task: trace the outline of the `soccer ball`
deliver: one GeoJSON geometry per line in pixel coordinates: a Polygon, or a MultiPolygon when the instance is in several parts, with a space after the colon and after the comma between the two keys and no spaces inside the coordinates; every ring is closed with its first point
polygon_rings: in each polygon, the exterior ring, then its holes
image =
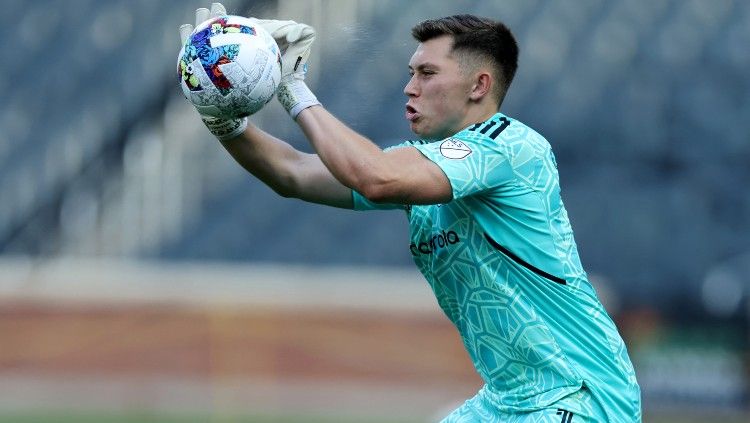
{"type": "Polygon", "coordinates": [[[186,41],[179,53],[177,67],[179,81],[184,95],[197,109],[201,114],[220,118],[231,119],[252,115],[258,111],[273,98],[281,78],[281,55],[277,44],[269,33],[250,19],[238,16],[228,15],[210,19],[196,27],[186,41]]]}

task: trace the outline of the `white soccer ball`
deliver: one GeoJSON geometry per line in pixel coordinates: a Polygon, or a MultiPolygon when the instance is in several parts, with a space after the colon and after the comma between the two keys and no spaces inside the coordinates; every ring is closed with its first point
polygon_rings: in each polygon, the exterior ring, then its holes
{"type": "Polygon", "coordinates": [[[192,102],[201,114],[221,118],[232,119],[252,115],[258,111],[273,98],[281,78],[281,55],[277,44],[270,34],[252,20],[241,16],[226,15],[210,19],[195,28],[186,41],[178,55],[177,72],[183,93],[188,100],[192,102]]]}

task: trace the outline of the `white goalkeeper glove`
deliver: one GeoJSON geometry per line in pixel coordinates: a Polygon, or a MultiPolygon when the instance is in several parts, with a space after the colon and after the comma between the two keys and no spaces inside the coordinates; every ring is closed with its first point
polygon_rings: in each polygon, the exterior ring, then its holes
{"type": "Polygon", "coordinates": [[[277,92],[277,99],[294,120],[302,110],[320,103],[316,97],[304,82],[305,75],[307,71],[307,60],[311,52],[311,47],[315,37],[315,29],[308,25],[289,20],[284,21],[276,20],[266,20],[251,18],[272,35],[282,52],[282,76],[277,92]]]}
{"type": "MultiPolygon", "coordinates": [[[[201,119],[211,133],[221,141],[226,141],[235,137],[243,133],[247,127],[248,122],[246,117],[235,119],[225,119],[201,115],[201,119]]],[[[213,3],[210,10],[206,8],[197,8],[195,14],[196,18],[195,22],[195,26],[199,26],[203,22],[209,19],[227,14],[225,7],[220,3],[213,3]]],[[[193,31],[194,25],[188,24],[182,24],[179,28],[181,43],[185,44],[188,38],[193,31]]]]}

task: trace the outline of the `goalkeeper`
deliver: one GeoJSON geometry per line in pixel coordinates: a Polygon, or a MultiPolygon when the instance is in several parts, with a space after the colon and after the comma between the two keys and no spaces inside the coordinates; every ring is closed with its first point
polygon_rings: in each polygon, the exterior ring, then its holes
{"type": "MultiPolygon", "coordinates": [[[[202,117],[205,124],[240,165],[282,196],[354,210],[402,209],[410,223],[410,253],[436,295],[438,304],[457,328],[472,362],[486,384],[477,394],[445,418],[443,422],[641,422],[640,391],[623,340],[601,304],[582,267],[560,191],[557,167],[549,144],[537,131],[498,111],[517,69],[518,48],[512,33],[501,23],[467,14],[423,21],[411,30],[418,44],[408,66],[411,78],[405,87],[405,118],[418,138],[384,150],[328,113],[305,84],[306,63],[315,35],[312,27],[291,21],[258,20],[274,37],[282,50],[282,78],[277,98],[304,133],[317,154],[305,154],[242,119],[230,120],[202,117]]],[[[213,16],[226,13],[220,4],[212,5],[213,16]]],[[[180,30],[183,41],[193,28],[186,24],[180,30]]],[[[207,9],[198,9],[198,22],[209,16],[207,9]]]]}

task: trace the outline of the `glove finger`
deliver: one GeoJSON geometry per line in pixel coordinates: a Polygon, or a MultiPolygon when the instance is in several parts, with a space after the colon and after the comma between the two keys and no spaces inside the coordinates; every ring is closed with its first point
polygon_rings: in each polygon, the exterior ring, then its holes
{"type": "Polygon", "coordinates": [[[297,62],[297,56],[301,56],[302,60],[306,60],[309,56],[311,52],[311,46],[314,40],[314,35],[313,37],[303,38],[293,43],[288,44],[286,49],[282,50],[282,55],[284,60],[290,60],[293,62],[297,62]]]}
{"type": "Polygon", "coordinates": [[[198,26],[202,23],[210,18],[210,10],[206,8],[197,8],[195,14],[196,18],[196,22],[195,25],[198,26]]]}
{"type": "Polygon", "coordinates": [[[301,34],[301,29],[299,26],[295,26],[288,31],[286,35],[286,41],[290,43],[292,43],[296,42],[299,38],[301,34]]]}
{"type": "Polygon", "coordinates": [[[263,20],[257,20],[264,29],[271,34],[274,39],[278,40],[285,37],[291,26],[296,25],[296,22],[292,21],[263,20]]]}
{"type": "Polygon", "coordinates": [[[222,3],[217,2],[213,3],[212,3],[211,7],[210,12],[211,17],[215,17],[227,15],[227,13],[226,9],[223,5],[222,3]]]}
{"type": "Polygon", "coordinates": [[[314,35],[315,33],[314,29],[310,26],[302,24],[298,24],[289,30],[286,38],[289,43],[293,43],[298,41],[304,38],[307,38],[314,35]]]}
{"type": "Polygon", "coordinates": [[[181,44],[185,44],[188,38],[192,32],[194,28],[193,25],[189,24],[184,24],[179,27],[179,29],[181,44]]]}

